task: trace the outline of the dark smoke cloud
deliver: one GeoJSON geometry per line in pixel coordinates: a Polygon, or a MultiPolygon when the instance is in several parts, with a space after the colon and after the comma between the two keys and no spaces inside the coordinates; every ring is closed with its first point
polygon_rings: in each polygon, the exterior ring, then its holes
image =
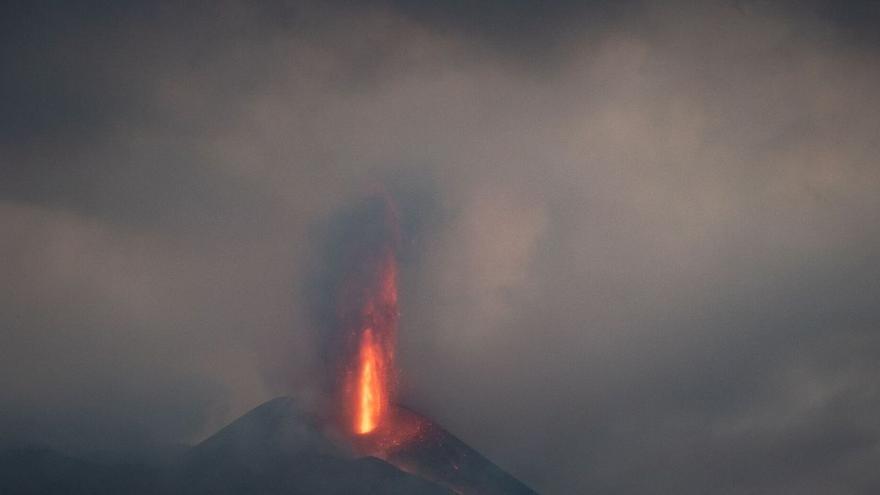
{"type": "Polygon", "coordinates": [[[155,444],[196,441],[264,399],[284,394],[313,398],[320,393],[309,282],[324,257],[322,232],[380,186],[398,199],[404,224],[401,342],[402,398],[544,493],[877,493],[880,426],[878,300],[880,221],[878,11],[876,2],[443,2],[286,3],[214,2],[184,7],[163,2],[8,2],[3,13],[0,136],[0,276],[0,439],[48,444],[69,449],[140,448],[155,444]]]}

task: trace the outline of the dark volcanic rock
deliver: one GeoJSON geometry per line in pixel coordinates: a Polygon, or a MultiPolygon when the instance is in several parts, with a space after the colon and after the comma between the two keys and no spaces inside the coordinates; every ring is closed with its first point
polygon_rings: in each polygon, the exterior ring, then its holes
{"type": "Polygon", "coordinates": [[[379,495],[453,495],[450,491],[431,482],[403,472],[384,461],[374,458],[355,458],[327,438],[317,421],[303,412],[291,398],[279,398],[261,405],[191,449],[173,464],[159,463],[155,465],[106,464],[69,457],[44,449],[13,449],[0,453],[0,495],[100,495],[105,494],[148,495],[379,495]]]}
{"type": "Polygon", "coordinates": [[[410,427],[409,440],[384,453],[384,459],[358,456],[346,440],[308,413],[291,398],[278,398],[257,407],[182,455],[154,462],[107,463],[74,458],[43,449],[17,449],[0,452],[0,495],[77,495],[81,494],[178,495],[443,495],[461,494],[500,495],[533,495],[532,491],[429,419],[404,408],[399,408],[400,423],[391,426],[410,427]]]}
{"type": "Polygon", "coordinates": [[[280,397],[262,404],[228,425],[186,453],[182,463],[184,468],[197,470],[205,466],[214,466],[218,464],[233,463],[250,469],[257,470],[274,462],[280,457],[301,454],[319,454],[342,457],[347,455],[338,445],[328,439],[319,421],[313,416],[306,413],[292,397],[280,397]]]}
{"type": "Polygon", "coordinates": [[[450,491],[430,482],[404,472],[377,458],[354,458],[340,446],[330,441],[317,420],[306,413],[291,398],[278,398],[259,406],[192,449],[174,472],[171,482],[172,493],[233,495],[257,493],[264,494],[326,494],[451,495],[450,491]]]}
{"type": "Polygon", "coordinates": [[[538,495],[534,491],[430,419],[402,406],[397,407],[398,422],[417,425],[418,432],[413,440],[405,442],[387,454],[386,459],[393,464],[419,476],[451,488],[463,495],[538,495]]]}

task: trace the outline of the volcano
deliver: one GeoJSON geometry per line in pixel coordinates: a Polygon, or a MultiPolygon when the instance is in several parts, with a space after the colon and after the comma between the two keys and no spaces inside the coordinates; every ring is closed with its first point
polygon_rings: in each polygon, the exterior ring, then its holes
{"type": "Polygon", "coordinates": [[[62,494],[97,493],[220,495],[259,494],[393,494],[526,495],[534,492],[428,417],[398,403],[398,374],[395,357],[400,314],[398,296],[398,252],[400,244],[397,209],[387,196],[368,200],[344,225],[355,227],[332,239],[328,251],[336,255],[323,265],[333,268],[322,284],[327,290],[319,299],[326,309],[319,320],[326,390],[316,410],[286,396],[261,405],[186,452],[162,463],[96,463],[43,451],[13,451],[0,458],[0,493],[62,494]]]}
{"type": "MultiPolygon", "coordinates": [[[[403,407],[396,406],[396,417],[409,428],[409,441],[395,445],[386,445],[383,458],[358,454],[359,447],[334,430],[333,426],[307,411],[293,398],[281,397],[262,404],[174,459],[155,463],[101,462],[79,459],[42,449],[15,449],[0,453],[0,493],[43,495],[114,494],[173,495],[243,495],[247,494],[280,495],[409,495],[495,494],[526,495],[534,492],[428,418],[403,407]]],[[[390,434],[377,430],[376,435],[390,434]]]]}
{"type": "Polygon", "coordinates": [[[246,414],[190,450],[170,472],[170,493],[239,495],[247,493],[286,494],[409,494],[448,495],[454,492],[429,481],[407,473],[380,459],[372,457],[359,457],[333,432],[331,427],[307,412],[293,398],[281,397],[265,403],[246,414]]]}
{"type": "Polygon", "coordinates": [[[331,421],[356,454],[380,459],[404,471],[434,482],[461,494],[533,493],[530,490],[427,417],[397,404],[398,372],[396,365],[396,347],[400,321],[398,256],[401,244],[400,212],[389,196],[372,197],[356,208],[343,224],[345,228],[330,240],[328,252],[336,254],[323,265],[335,268],[324,281],[327,288],[324,299],[334,303],[321,322],[325,331],[320,340],[328,343],[326,357],[329,382],[328,397],[332,397],[331,421]]]}
{"type": "Polygon", "coordinates": [[[534,492],[463,442],[428,418],[404,407],[395,407],[396,424],[403,427],[406,440],[396,441],[401,432],[376,430],[375,435],[387,437],[380,441],[383,451],[375,456],[361,456],[360,447],[315,415],[305,412],[293,398],[282,397],[261,405],[192,449],[177,468],[177,486],[187,493],[246,493],[255,486],[275,486],[292,490],[283,493],[353,493],[398,494],[526,495],[534,492]]]}

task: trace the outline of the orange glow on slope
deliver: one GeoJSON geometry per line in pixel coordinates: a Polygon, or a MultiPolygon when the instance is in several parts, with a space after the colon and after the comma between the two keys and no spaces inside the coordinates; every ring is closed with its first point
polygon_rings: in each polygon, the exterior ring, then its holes
{"type": "Polygon", "coordinates": [[[380,350],[374,341],[372,329],[368,328],[363,331],[359,354],[359,365],[357,395],[358,393],[355,431],[360,434],[366,434],[376,429],[388,401],[386,385],[381,368],[380,350]]]}

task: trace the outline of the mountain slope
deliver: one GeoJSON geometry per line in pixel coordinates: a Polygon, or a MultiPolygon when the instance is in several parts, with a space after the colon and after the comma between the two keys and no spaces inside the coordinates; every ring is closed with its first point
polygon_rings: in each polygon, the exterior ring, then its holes
{"type": "Polygon", "coordinates": [[[130,495],[500,495],[534,495],[534,492],[428,418],[403,407],[396,407],[395,419],[373,437],[349,438],[336,432],[304,409],[293,398],[283,397],[262,404],[181,455],[151,463],[106,463],[74,458],[43,449],[17,449],[0,452],[0,493],[14,495],[95,495],[124,493],[130,495]],[[370,452],[355,446],[360,441],[379,442],[380,449],[370,452]]]}

